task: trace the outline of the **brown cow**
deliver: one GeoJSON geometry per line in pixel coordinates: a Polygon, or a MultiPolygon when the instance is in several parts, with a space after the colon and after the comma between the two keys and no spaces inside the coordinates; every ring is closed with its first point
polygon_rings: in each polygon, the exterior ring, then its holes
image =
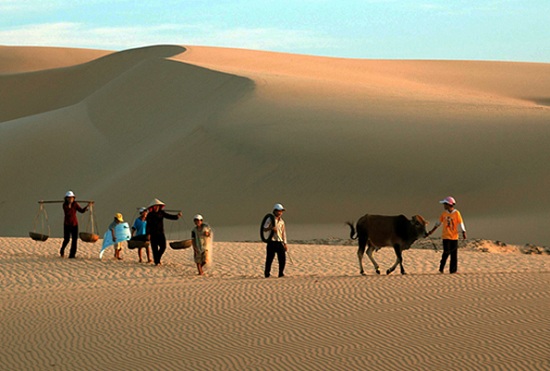
{"type": "Polygon", "coordinates": [[[426,226],[428,223],[424,218],[419,215],[415,215],[409,220],[404,215],[392,216],[370,215],[366,214],[356,222],[357,236],[354,237],[356,230],[351,222],[347,222],[351,229],[350,238],[357,239],[359,247],[357,252],[361,274],[365,275],[362,263],[362,259],[365,252],[365,247],[368,246],[366,253],[373,264],[377,274],[380,274],[379,267],[372,255],[373,251],[376,251],[383,247],[388,246],[394,247],[396,258],[395,264],[385,272],[389,274],[394,271],[399,263],[402,274],[406,274],[402,263],[402,251],[408,249],[418,238],[427,236],[426,226]]]}

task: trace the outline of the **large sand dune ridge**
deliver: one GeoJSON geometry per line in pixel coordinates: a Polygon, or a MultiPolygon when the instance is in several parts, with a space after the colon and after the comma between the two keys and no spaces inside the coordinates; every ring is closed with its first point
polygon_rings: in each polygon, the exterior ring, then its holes
{"type": "MultiPolygon", "coordinates": [[[[459,61],[401,61],[339,59],[233,49],[162,45],[113,53],[101,51],[0,47],[0,140],[2,171],[0,182],[0,236],[24,236],[31,229],[39,199],[61,199],[66,190],[73,189],[81,199],[94,199],[100,230],[107,226],[114,212],[121,212],[130,220],[137,208],[158,196],[172,209],[184,209],[183,230],[191,227],[190,215],[203,213],[222,239],[257,239],[255,226],[275,201],[284,203],[288,210],[286,218],[294,237],[323,237],[327,234],[345,236],[348,232],[342,222],[355,219],[365,213],[421,215],[434,222],[441,209],[436,201],[450,194],[457,198],[471,237],[498,239],[510,242],[547,244],[550,239],[547,189],[550,181],[547,163],[550,158],[550,64],[459,61]]],[[[61,207],[47,206],[53,235],[61,235],[61,207]]]]}

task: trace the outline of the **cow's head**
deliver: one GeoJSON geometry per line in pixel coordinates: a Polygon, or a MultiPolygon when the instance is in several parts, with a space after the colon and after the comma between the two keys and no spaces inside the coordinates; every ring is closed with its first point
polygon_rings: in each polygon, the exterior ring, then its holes
{"type": "Polygon", "coordinates": [[[418,237],[427,237],[428,235],[426,228],[427,224],[428,226],[428,221],[426,221],[423,217],[419,215],[416,215],[412,217],[411,221],[414,228],[418,237]]]}

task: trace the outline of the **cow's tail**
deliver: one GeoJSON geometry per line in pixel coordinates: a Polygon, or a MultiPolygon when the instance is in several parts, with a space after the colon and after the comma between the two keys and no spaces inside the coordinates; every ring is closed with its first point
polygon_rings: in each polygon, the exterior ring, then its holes
{"type": "Polygon", "coordinates": [[[345,223],[350,227],[351,231],[350,232],[350,238],[354,240],[358,239],[357,238],[356,231],[354,226],[353,223],[348,221],[348,222],[345,223]]]}

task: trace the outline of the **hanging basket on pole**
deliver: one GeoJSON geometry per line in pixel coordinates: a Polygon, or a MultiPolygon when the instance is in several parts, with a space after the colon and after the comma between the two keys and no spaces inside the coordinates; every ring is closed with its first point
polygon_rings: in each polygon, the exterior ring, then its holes
{"type": "MultiPolygon", "coordinates": [[[[128,249],[145,248],[149,247],[150,243],[147,239],[147,235],[136,235],[131,238],[131,239],[127,241],[127,245],[128,249]]],[[[131,220],[136,220],[136,217],[138,213],[141,208],[136,208],[136,213],[135,211],[133,216],[131,220]]]]}
{"type": "Polygon", "coordinates": [[[93,243],[97,242],[99,238],[99,234],[97,234],[97,223],[95,219],[94,208],[94,202],[90,200],[89,215],[86,230],[85,232],[79,232],[79,236],[82,241],[89,243],[93,243]]]}
{"type": "MultiPolygon", "coordinates": [[[[176,250],[180,250],[190,248],[192,245],[192,239],[183,239],[182,233],[183,233],[181,229],[180,229],[176,236],[178,240],[170,242],[169,245],[172,249],[176,250]]],[[[172,210],[175,212],[179,212],[179,210],[172,210]]],[[[181,218],[181,219],[183,223],[183,218],[181,218]]],[[[170,228],[172,229],[172,225],[170,228]]]]}
{"type": "Polygon", "coordinates": [[[50,232],[50,228],[47,213],[44,206],[43,202],[39,201],[39,208],[34,220],[33,231],[29,233],[30,238],[36,241],[44,242],[49,238],[50,232]]]}

